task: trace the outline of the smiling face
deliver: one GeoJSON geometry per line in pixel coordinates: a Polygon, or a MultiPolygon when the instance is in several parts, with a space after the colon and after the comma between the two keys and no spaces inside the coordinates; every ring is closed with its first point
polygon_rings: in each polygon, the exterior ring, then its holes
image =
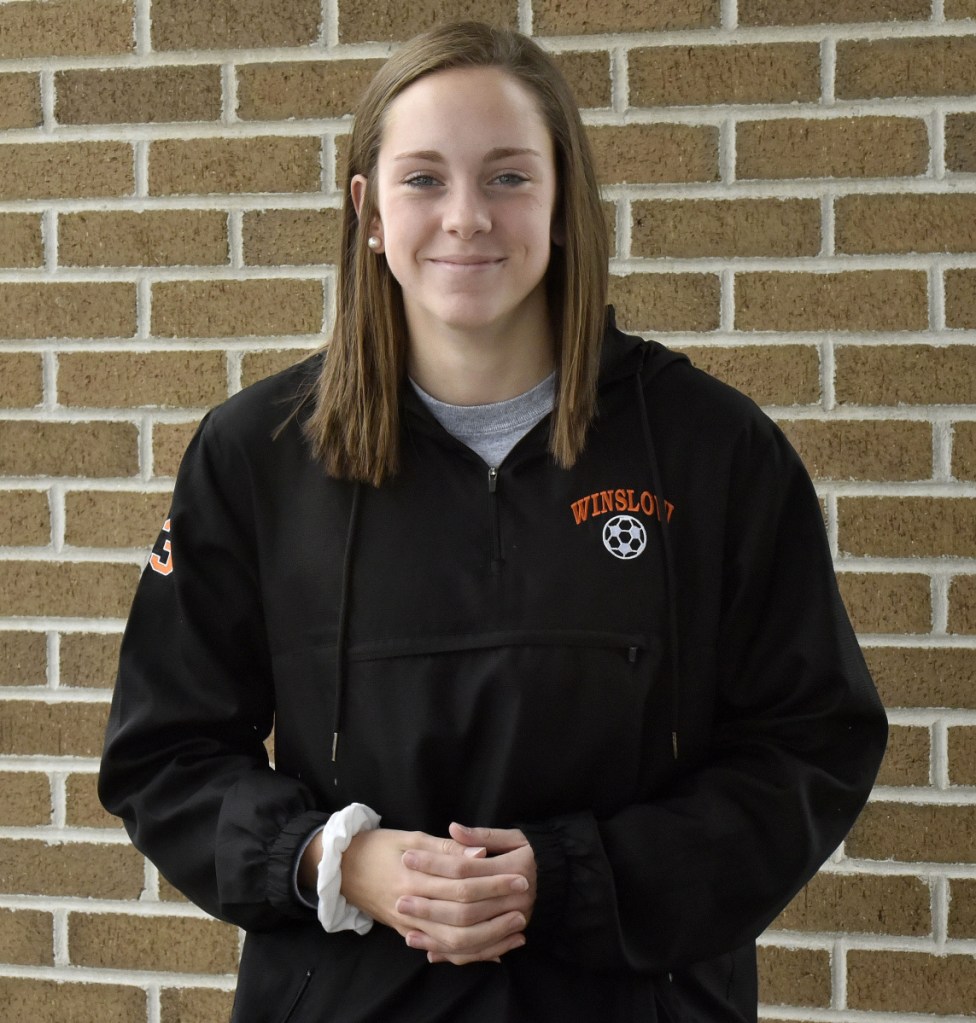
{"type": "MultiPolygon", "coordinates": [[[[515,77],[495,67],[438,71],[411,84],[387,108],[376,173],[376,218],[365,229],[380,242],[373,251],[386,260],[402,291],[411,346],[466,341],[501,343],[514,351],[527,344],[551,352],[551,334],[544,281],[550,258],[557,182],[552,140],[532,95],[515,77]]],[[[352,197],[358,212],[368,183],[359,175],[352,181],[352,197]]]]}

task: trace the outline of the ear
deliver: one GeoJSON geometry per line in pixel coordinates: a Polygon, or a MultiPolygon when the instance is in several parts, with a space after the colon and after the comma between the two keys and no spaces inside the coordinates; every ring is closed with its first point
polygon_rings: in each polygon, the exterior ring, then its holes
{"type": "MultiPolygon", "coordinates": [[[[356,215],[360,217],[368,185],[368,180],[364,175],[358,174],[353,176],[350,185],[350,193],[356,215]]],[[[378,238],[378,244],[369,246],[372,252],[378,253],[383,251],[383,243],[382,224],[377,215],[368,227],[368,236],[378,238]]]]}

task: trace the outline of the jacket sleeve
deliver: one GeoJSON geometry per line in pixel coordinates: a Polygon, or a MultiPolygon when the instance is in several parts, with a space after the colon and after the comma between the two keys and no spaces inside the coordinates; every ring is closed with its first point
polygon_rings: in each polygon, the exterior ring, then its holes
{"type": "Polygon", "coordinates": [[[179,473],[168,526],[141,578],[124,636],[99,779],[99,796],[107,809],[122,818],[135,846],[154,862],[167,879],[210,914],[247,928],[268,928],[296,916],[315,917],[293,894],[294,859],[308,833],[329,816],[315,810],[312,793],[301,783],[273,771],[263,744],[273,727],[274,707],[270,662],[263,622],[247,469],[222,451],[210,416],[190,444],[179,473]]]}
{"type": "MultiPolygon", "coordinates": [[[[769,423],[748,429],[738,445],[729,480],[723,542],[720,619],[714,638],[715,678],[688,677],[695,653],[682,650],[683,688],[714,687],[715,710],[706,751],[687,766],[678,761],[676,780],[650,801],[628,806],[606,820],[585,813],[520,825],[534,848],[539,872],[538,899],[528,934],[556,955],[598,969],[626,968],[651,973],[674,970],[735,949],[756,939],[843,839],[869,795],[886,744],[887,722],[837,590],[819,502],[801,462],[780,432],[769,423]]],[[[679,618],[687,624],[695,613],[694,594],[682,590],[679,565],[679,618]]]]}

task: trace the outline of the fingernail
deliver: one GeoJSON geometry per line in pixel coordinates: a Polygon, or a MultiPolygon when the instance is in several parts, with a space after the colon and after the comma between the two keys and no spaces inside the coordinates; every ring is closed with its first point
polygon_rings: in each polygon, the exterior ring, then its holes
{"type": "Polygon", "coordinates": [[[416,855],[411,851],[406,851],[402,857],[402,863],[409,868],[415,867],[417,863],[416,855]]]}
{"type": "Polygon", "coordinates": [[[462,855],[467,857],[474,858],[486,853],[486,847],[468,847],[463,850],[462,855]]]}
{"type": "Polygon", "coordinates": [[[415,935],[411,933],[406,936],[406,943],[409,947],[414,948],[420,948],[421,946],[419,943],[419,936],[415,935]]]}
{"type": "Polygon", "coordinates": [[[396,911],[405,915],[410,915],[414,911],[415,906],[412,900],[408,897],[401,897],[396,904],[396,911]]]}
{"type": "Polygon", "coordinates": [[[527,879],[521,876],[517,876],[511,883],[511,890],[515,892],[523,892],[528,890],[529,886],[527,879]]]}
{"type": "Polygon", "coordinates": [[[467,834],[472,833],[474,829],[470,827],[454,822],[454,826],[463,832],[467,834]]]}

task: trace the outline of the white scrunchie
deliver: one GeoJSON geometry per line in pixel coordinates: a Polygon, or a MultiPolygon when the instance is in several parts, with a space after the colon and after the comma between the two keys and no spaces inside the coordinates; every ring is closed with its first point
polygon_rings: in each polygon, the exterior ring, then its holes
{"type": "Polygon", "coordinates": [[[361,831],[375,829],[382,819],[369,807],[360,803],[353,803],[332,814],[321,833],[323,853],[317,872],[318,918],[325,931],[332,932],[350,929],[361,935],[366,934],[371,928],[374,921],[369,915],[350,905],[340,893],[342,853],[347,849],[352,838],[361,831]]]}

